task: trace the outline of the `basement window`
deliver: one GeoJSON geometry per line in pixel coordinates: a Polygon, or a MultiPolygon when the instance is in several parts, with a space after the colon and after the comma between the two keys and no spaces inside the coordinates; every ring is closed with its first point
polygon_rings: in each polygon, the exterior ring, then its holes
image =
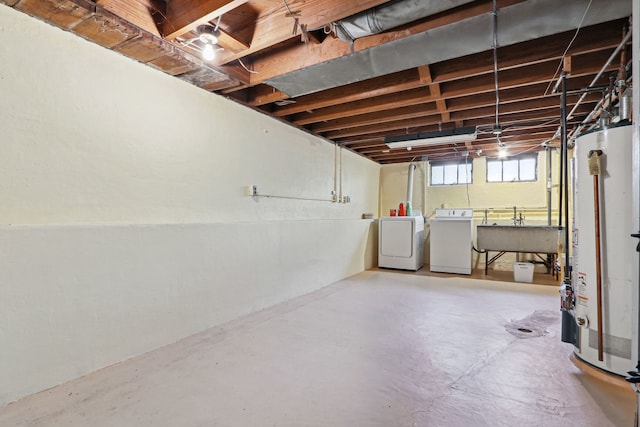
{"type": "Polygon", "coordinates": [[[503,159],[487,159],[487,182],[531,182],[537,180],[537,154],[526,154],[503,159]]]}
{"type": "Polygon", "coordinates": [[[437,186],[467,184],[472,183],[472,159],[467,161],[463,160],[450,161],[432,162],[430,164],[430,186],[437,186]]]}

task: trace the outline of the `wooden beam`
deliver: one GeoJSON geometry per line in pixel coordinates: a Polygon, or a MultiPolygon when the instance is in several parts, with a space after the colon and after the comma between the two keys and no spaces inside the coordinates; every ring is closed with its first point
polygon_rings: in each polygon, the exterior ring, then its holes
{"type": "Polygon", "coordinates": [[[417,67],[419,78],[421,83],[425,85],[431,84],[433,81],[431,74],[431,69],[429,65],[422,65],[424,66],[417,67]]]}
{"type": "Polygon", "coordinates": [[[253,85],[262,83],[272,77],[277,76],[346,55],[351,53],[350,45],[342,40],[332,37],[326,37],[320,44],[310,43],[292,43],[288,46],[280,48],[273,52],[268,52],[264,54],[259,53],[252,56],[254,67],[258,74],[254,75],[251,82],[253,85]]]}
{"type": "MultiPolygon", "coordinates": [[[[388,75],[297,98],[295,104],[274,109],[273,113],[278,116],[285,116],[319,109],[398,92],[421,87],[431,79],[429,66],[414,69],[388,75]]],[[[501,71],[499,77],[502,91],[506,89],[523,87],[534,84],[542,84],[550,80],[557,67],[557,60],[551,60],[546,62],[525,67],[501,71]]],[[[442,99],[447,99],[447,108],[456,103],[452,98],[485,93],[493,93],[495,89],[492,73],[479,76],[466,78],[439,84],[442,99]]],[[[578,56],[574,61],[574,76],[579,77],[595,73],[610,54],[608,50],[578,56]]],[[[615,69],[615,64],[610,67],[615,69]]],[[[443,121],[447,121],[443,116],[443,121]]],[[[540,94],[544,93],[543,89],[540,94]]]]}
{"type": "Polygon", "coordinates": [[[428,87],[420,87],[414,89],[346,103],[325,108],[317,109],[312,112],[306,112],[300,113],[291,119],[296,124],[303,125],[352,116],[406,106],[421,104],[435,100],[428,87]]]}
{"type": "Polygon", "coordinates": [[[65,29],[69,30],[94,15],[95,9],[95,4],[90,3],[89,0],[84,1],[74,0],[44,1],[12,1],[3,0],[1,3],[3,3],[25,13],[51,23],[65,29]]]}
{"type": "MultiPolygon", "coordinates": [[[[255,65],[260,74],[254,77],[253,83],[258,84],[270,78],[323,62],[338,58],[351,53],[351,47],[349,43],[336,38],[331,37],[326,39],[321,45],[313,46],[302,44],[293,44],[270,54],[256,59],[255,65]]],[[[354,52],[363,51],[382,44],[422,32],[463,19],[490,12],[492,8],[490,4],[485,2],[474,2],[458,8],[452,9],[425,19],[420,22],[402,26],[402,30],[375,35],[358,39],[354,43],[354,52]]],[[[499,2],[504,6],[520,2],[524,0],[503,0],[499,2]]]]}
{"type": "Polygon", "coordinates": [[[219,29],[218,44],[228,51],[236,53],[248,49],[249,45],[239,40],[232,35],[228,33],[222,29],[219,29]]]}
{"type": "Polygon", "coordinates": [[[404,71],[363,81],[313,94],[302,96],[296,99],[296,103],[291,105],[274,110],[275,116],[284,116],[325,107],[342,103],[359,100],[375,96],[379,96],[404,90],[413,89],[422,86],[415,69],[404,71]]]}
{"type": "Polygon", "coordinates": [[[264,84],[248,88],[249,95],[247,104],[251,106],[255,107],[279,101],[285,100],[290,97],[282,92],[270,86],[264,84]]]}
{"type": "MultiPolygon", "coordinates": [[[[427,88],[421,88],[321,109],[310,113],[301,113],[297,119],[293,118],[294,123],[301,125],[319,123],[318,125],[309,127],[312,131],[321,132],[348,127],[368,125],[372,122],[394,121],[403,118],[417,117],[421,115],[419,106],[434,100],[435,94],[431,94],[427,88]],[[371,112],[380,112],[372,116],[371,112]]],[[[501,101],[505,106],[502,111],[512,111],[521,108],[531,108],[531,104],[522,104],[522,100],[537,100],[535,105],[542,105],[546,107],[552,105],[558,105],[558,96],[543,97],[546,82],[534,85],[508,89],[502,92],[501,101]],[[507,106],[511,103],[518,103],[514,106],[507,106]]],[[[446,102],[442,97],[435,99],[437,111],[441,114],[445,111],[446,115],[442,117],[442,122],[447,122],[451,120],[451,113],[462,112],[483,107],[491,107],[484,110],[488,115],[493,114],[495,97],[492,91],[480,94],[456,98],[446,102]]],[[[588,95],[587,102],[596,101],[600,98],[598,94],[588,95]]],[[[580,80],[586,84],[592,77],[586,77],[580,80]]],[[[454,119],[460,116],[453,114],[454,119]]],[[[472,85],[469,90],[473,91],[472,85]]]]}
{"type": "MultiPolygon", "coordinates": [[[[476,16],[491,13],[493,9],[492,1],[475,1],[456,8],[448,10],[426,18],[420,21],[399,27],[396,31],[390,31],[366,37],[356,40],[354,48],[357,50],[361,50],[430,30],[439,27],[476,16]]],[[[504,8],[525,1],[523,0],[498,0],[497,5],[498,9],[504,8]]]]}
{"type": "MultiPolygon", "coordinates": [[[[521,68],[500,71],[499,75],[500,89],[503,90],[509,88],[525,86],[538,83],[549,82],[557,69],[558,63],[554,60],[521,68]]],[[[494,79],[491,74],[479,76],[443,83],[441,87],[443,95],[449,98],[487,92],[493,92],[495,88],[494,79]]],[[[573,76],[578,77],[597,73],[610,55],[610,51],[603,51],[595,53],[583,55],[573,58],[573,76]]],[[[615,70],[617,64],[612,64],[608,69],[615,70]]]]}
{"type": "Polygon", "coordinates": [[[439,115],[439,113],[434,102],[428,102],[428,103],[417,105],[398,108],[391,110],[380,112],[366,114],[340,119],[322,122],[310,127],[310,130],[315,133],[319,133],[346,128],[365,126],[383,123],[390,121],[405,120],[420,117],[439,115]]]}
{"type": "MultiPolygon", "coordinates": [[[[529,41],[523,42],[513,45],[499,48],[498,53],[499,62],[498,66],[501,71],[555,60],[559,61],[564,51],[576,32],[572,31],[529,41]]],[[[486,51],[430,65],[434,82],[443,82],[476,75],[493,73],[493,56],[486,51]]],[[[622,24],[622,20],[620,26],[609,23],[596,25],[582,29],[569,51],[569,55],[582,55],[599,51],[613,49],[620,43],[619,29],[622,24]]]]}
{"type": "Polygon", "coordinates": [[[240,6],[249,0],[167,0],[166,19],[162,26],[162,32],[165,39],[172,40],[194,29],[199,25],[205,24],[240,6]]]}
{"type": "MultiPolygon", "coordinates": [[[[318,124],[309,128],[313,132],[320,133],[332,131],[338,131],[346,128],[357,131],[358,127],[368,126],[377,124],[381,126],[388,122],[396,124],[409,119],[423,118],[427,118],[427,123],[433,123],[432,117],[440,112],[438,108],[431,103],[420,106],[415,106],[405,107],[378,113],[360,115],[348,118],[329,121],[318,124]]],[[[500,110],[502,114],[530,111],[552,108],[557,108],[558,104],[558,100],[554,98],[549,97],[520,102],[509,103],[500,110]]],[[[456,120],[466,120],[491,116],[495,110],[493,106],[473,109],[468,109],[451,113],[451,119],[456,120]]],[[[598,100],[597,98],[589,102],[593,105],[598,100]]]]}
{"type": "MultiPolygon", "coordinates": [[[[426,126],[440,123],[440,117],[437,115],[416,118],[408,120],[400,120],[387,122],[375,125],[363,126],[359,126],[327,132],[324,136],[329,139],[345,138],[360,135],[364,136],[372,133],[391,132],[414,133],[423,131],[416,129],[426,126]]],[[[537,120],[555,119],[559,118],[559,108],[556,106],[549,108],[530,111],[500,114],[500,120],[503,125],[508,125],[524,121],[537,120]]],[[[472,120],[465,119],[463,112],[451,119],[460,121],[464,120],[464,125],[469,126],[491,126],[494,122],[495,118],[492,114],[488,114],[481,116],[475,112],[471,112],[467,114],[472,120]]],[[[582,104],[576,113],[576,116],[590,112],[594,105],[582,104]]]]}
{"type": "MultiPolygon", "coordinates": [[[[349,1],[335,0],[288,0],[291,10],[300,10],[299,23],[305,25],[310,30],[322,28],[336,21],[387,2],[389,0],[353,0],[349,1]]],[[[293,19],[287,16],[287,10],[281,2],[276,2],[276,6],[271,9],[261,11],[255,22],[250,48],[243,52],[221,55],[218,64],[227,63],[272,46],[297,36],[292,34],[293,19]]],[[[192,3],[187,0],[179,0],[185,3],[192,3]]]]}
{"type": "MultiPolygon", "coordinates": [[[[256,84],[269,78],[311,65],[339,57],[346,54],[347,44],[332,39],[331,43],[326,41],[321,45],[311,49],[306,46],[296,44],[267,55],[262,55],[254,59],[254,67],[261,74],[252,76],[252,84],[256,84]]],[[[499,68],[503,70],[559,59],[575,32],[569,32],[504,47],[499,49],[499,68]]],[[[491,73],[493,69],[492,55],[482,52],[471,55],[418,68],[420,79],[424,84],[449,81],[471,76],[491,73]]],[[[570,49],[571,53],[577,55],[615,47],[619,42],[619,27],[610,23],[586,27],[592,31],[581,32],[570,49]]]]}
{"type": "Polygon", "coordinates": [[[563,61],[563,71],[567,73],[567,75],[571,75],[572,65],[571,67],[572,63],[571,56],[566,56],[563,61]]]}
{"type": "MultiPolygon", "coordinates": [[[[446,112],[460,111],[473,108],[495,105],[495,95],[491,92],[474,95],[452,98],[447,100],[443,98],[437,99],[432,95],[428,87],[419,88],[337,105],[315,109],[311,112],[302,112],[291,117],[291,121],[298,125],[305,125],[379,111],[389,110],[400,107],[421,104],[431,101],[446,102],[446,112]]],[[[543,96],[548,83],[540,83],[532,85],[501,90],[500,98],[501,104],[539,98],[543,96]]],[[[592,79],[591,75],[569,80],[569,85],[576,88],[586,86],[592,79]]],[[[557,95],[551,96],[559,102],[557,95]]],[[[443,120],[445,123],[451,119],[443,120]]]]}
{"type": "Polygon", "coordinates": [[[430,124],[438,124],[441,119],[439,114],[407,120],[402,120],[373,125],[342,129],[329,132],[323,135],[328,139],[341,138],[358,135],[365,135],[370,133],[390,131],[403,130],[407,133],[415,133],[414,128],[420,127],[430,124]]]}
{"type": "Polygon", "coordinates": [[[157,36],[160,36],[159,26],[164,18],[166,4],[159,0],[96,0],[97,5],[127,21],[141,29],[157,36]]]}

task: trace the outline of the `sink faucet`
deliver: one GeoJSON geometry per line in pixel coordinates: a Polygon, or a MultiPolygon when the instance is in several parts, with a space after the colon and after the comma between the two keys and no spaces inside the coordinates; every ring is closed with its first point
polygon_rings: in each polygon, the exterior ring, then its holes
{"type": "Polygon", "coordinates": [[[517,214],[517,209],[515,205],[513,208],[513,217],[511,218],[514,226],[523,225],[524,225],[524,218],[522,214],[522,211],[517,214]]]}

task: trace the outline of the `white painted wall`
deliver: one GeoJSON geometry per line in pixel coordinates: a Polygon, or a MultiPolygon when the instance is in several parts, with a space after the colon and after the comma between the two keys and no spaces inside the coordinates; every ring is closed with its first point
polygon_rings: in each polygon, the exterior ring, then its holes
{"type": "Polygon", "coordinates": [[[351,204],[246,197],[246,187],[255,183],[262,193],[311,198],[329,198],[334,176],[334,148],[331,144],[66,33],[0,4],[0,130],[0,330],[0,405],[179,339],[225,321],[322,287],[375,264],[375,228],[372,221],[359,219],[363,212],[378,212],[379,165],[345,151],[343,155],[343,193],[351,196],[351,204]]]}

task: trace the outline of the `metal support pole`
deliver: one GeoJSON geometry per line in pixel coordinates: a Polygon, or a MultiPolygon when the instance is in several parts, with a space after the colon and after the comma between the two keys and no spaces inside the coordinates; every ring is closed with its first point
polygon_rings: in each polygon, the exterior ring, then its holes
{"type": "Polygon", "coordinates": [[[552,157],[551,159],[552,153],[551,149],[548,146],[545,151],[546,151],[547,168],[547,225],[550,226],[552,225],[552,157]]]}
{"type": "Polygon", "coordinates": [[[569,264],[569,204],[568,163],[567,129],[566,100],[566,73],[563,72],[562,76],[561,113],[561,141],[563,158],[562,161],[563,166],[564,208],[564,222],[565,234],[564,232],[565,242],[564,248],[565,254],[565,277],[570,281],[571,268],[569,264]]]}
{"type": "Polygon", "coordinates": [[[559,186],[558,223],[558,227],[562,227],[563,223],[563,208],[564,178],[565,172],[564,170],[565,162],[564,162],[566,147],[566,76],[564,70],[560,76],[560,80],[563,88],[561,96],[561,127],[560,134],[561,132],[560,157],[559,186]]]}

